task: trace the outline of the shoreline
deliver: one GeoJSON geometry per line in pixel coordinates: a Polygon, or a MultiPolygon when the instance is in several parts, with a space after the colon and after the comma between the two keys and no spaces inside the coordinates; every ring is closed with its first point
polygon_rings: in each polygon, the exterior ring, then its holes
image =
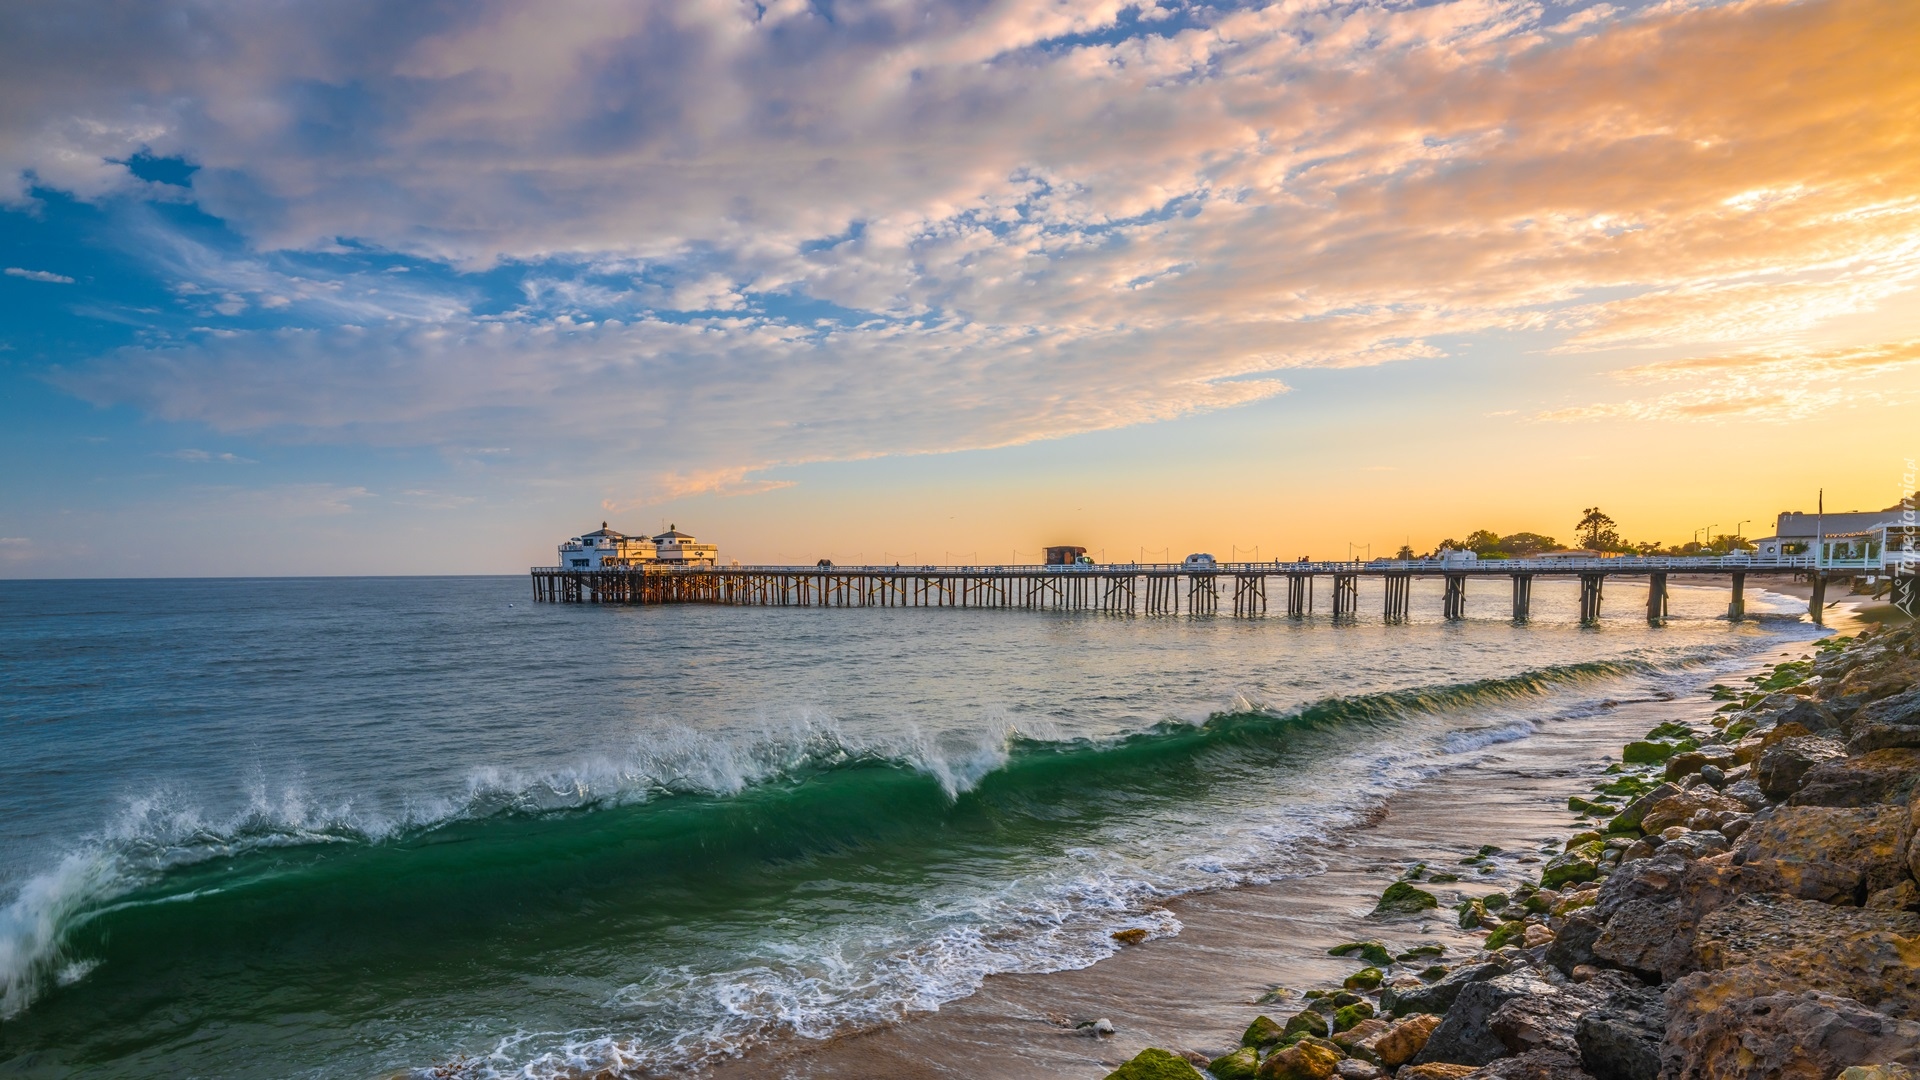
{"type": "MultiPolygon", "coordinates": [[[[1277,984],[1294,989],[1339,983],[1357,964],[1326,954],[1336,943],[1384,936],[1396,947],[1431,942],[1460,957],[1479,947],[1481,936],[1460,928],[1446,907],[1412,924],[1387,926],[1367,917],[1382,889],[1410,864],[1450,867],[1483,843],[1506,849],[1492,858],[1493,873],[1463,866],[1465,880],[1433,887],[1444,903],[1515,887],[1540,868],[1579,827],[1565,800],[1592,793],[1592,782],[1627,743],[1663,722],[1703,719],[1713,704],[1691,695],[1681,698],[1635,697],[1592,716],[1548,723],[1524,739],[1492,748],[1481,760],[1441,772],[1388,797],[1368,821],[1313,849],[1325,868],[1312,876],[1172,898],[1165,906],[1183,926],[1179,933],[1133,945],[1087,968],[1039,974],[993,975],[972,995],[888,1025],[823,1040],[761,1047],[701,1071],[719,1080],[746,1075],[955,1077],[980,1075],[985,1062],[995,1077],[1101,1077],[1151,1045],[1211,1058],[1231,1048],[1240,1027],[1262,1011],[1295,1012],[1303,998],[1268,995],[1277,984]],[[1114,1034],[1096,1038],[1086,1026],[1101,1018],[1112,1022],[1114,1034]]],[[[1720,679],[1734,679],[1813,650],[1813,641],[1771,645],[1720,679]]],[[[1850,625],[1851,605],[1840,606],[1832,630],[1850,625]]]]}

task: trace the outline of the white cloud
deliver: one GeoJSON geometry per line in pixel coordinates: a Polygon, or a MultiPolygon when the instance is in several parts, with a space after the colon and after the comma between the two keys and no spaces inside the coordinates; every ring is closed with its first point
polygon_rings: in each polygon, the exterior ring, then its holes
{"type": "Polygon", "coordinates": [[[162,456],[193,463],[244,464],[256,464],[255,460],[242,457],[229,452],[213,452],[189,448],[175,451],[162,456]]]}
{"type": "Polygon", "coordinates": [[[396,15],[370,0],[307,8],[208,0],[171,19],[144,8],[104,7],[0,39],[0,188],[23,200],[32,183],[99,200],[140,188],[117,162],[142,148],[195,161],[191,197],[251,243],[236,256],[150,222],[139,236],[210,333],[123,350],[58,375],[75,394],[230,431],[457,447],[511,440],[526,461],[593,461],[615,501],[694,491],[758,491],[779,463],[996,446],[1225,408],[1283,392],[1274,370],[1444,358],[1439,339],[1513,329],[1561,334],[1573,348],[1768,342],[1880,305],[1920,280],[1920,191],[1908,133],[1888,120],[1920,107],[1907,0],[1598,5],[1570,18],[1530,0],[1282,3],[1147,17],[1156,32],[1137,34],[1120,0],[995,0],[948,6],[848,0],[828,20],[807,4],[688,0],[528,7],[500,0],[396,15]],[[373,248],[519,281],[511,310],[443,274],[317,269],[288,253],[350,257],[373,248]],[[277,331],[219,321],[271,313],[299,328],[277,331]]]}
{"type": "Polygon", "coordinates": [[[6,267],[4,273],[8,276],[12,276],[34,281],[50,283],[71,284],[76,280],[71,277],[47,271],[33,270],[16,267],[6,267]]]}

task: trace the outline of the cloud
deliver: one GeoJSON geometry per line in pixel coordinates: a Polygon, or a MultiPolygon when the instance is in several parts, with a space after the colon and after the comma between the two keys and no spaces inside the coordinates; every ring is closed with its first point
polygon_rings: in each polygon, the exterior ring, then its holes
{"type": "Polygon", "coordinates": [[[1828,350],[1754,351],[1698,357],[1638,366],[1614,373],[1625,382],[1644,384],[1686,384],[1655,397],[1566,408],[1540,413],[1535,419],[1545,421],[1624,419],[1643,421],[1699,420],[1784,422],[1803,419],[1837,407],[1858,404],[1899,404],[1913,400],[1920,385],[1894,383],[1893,375],[1920,375],[1920,339],[1828,350]]]}
{"type": "MultiPolygon", "coordinates": [[[[117,162],[140,150],[192,160],[191,199],[246,240],[246,251],[220,251],[153,224],[141,241],[211,331],[123,349],[56,374],[78,396],[229,430],[298,438],[466,446],[510,439],[527,463],[595,460],[610,500],[756,488],[765,469],[799,462],[997,446],[1231,408],[1285,391],[1277,371],[1446,358],[1440,340],[1504,330],[1555,334],[1569,351],[1627,347],[1773,348],[1824,322],[1874,309],[1920,282],[1920,72],[1909,55],[1920,11],[1908,0],[1598,4],[1570,16],[1528,0],[1280,4],[1138,10],[1112,0],[988,0],[968,5],[837,4],[830,20],[808,5],[686,1],[531,9],[502,1],[394,13],[370,0],[310,9],[208,1],[172,13],[110,5],[0,33],[0,193],[28,200],[35,185],[102,200],[142,191],[117,162]],[[353,261],[398,252],[427,274],[353,261]],[[513,281],[503,302],[480,283],[513,281]]],[[[1791,407],[1773,380],[1654,405],[1675,415],[1772,417],[1791,407]]]]}
{"type": "Polygon", "coordinates": [[[32,270],[16,267],[6,267],[4,273],[8,276],[12,276],[40,282],[66,284],[74,284],[75,278],[47,271],[32,270]]]}
{"type": "Polygon", "coordinates": [[[238,456],[229,452],[216,453],[198,449],[181,449],[160,456],[167,457],[182,461],[195,463],[246,464],[257,464],[254,460],[238,456]]]}

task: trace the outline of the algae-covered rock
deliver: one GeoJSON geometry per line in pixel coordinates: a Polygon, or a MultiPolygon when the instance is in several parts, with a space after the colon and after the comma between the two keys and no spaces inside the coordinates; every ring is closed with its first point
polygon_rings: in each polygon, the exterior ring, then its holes
{"type": "Polygon", "coordinates": [[[1265,1015],[1259,1015],[1249,1026],[1243,1034],[1241,1041],[1243,1047],[1264,1049],[1281,1041],[1287,1033],[1287,1029],[1265,1015]]]}
{"type": "Polygon", "coordinates": [[[1374,1064],[1380,1064],[1372,1049],[1374,1041],[1389,1030],[1391,1026],[1387,1021],[1377,1018],[1369,1017],[1360,1020],[1351,1027],[1335,1034],[1331,1040],[1350,1057],[1356,1057],[1374,1064]]]}
{"type": "Polygon", "coordinates": [[[1499,920],[1487,912],[1482,901],[1476,898],[1462,901],[1456,908],[1458,926],[1463,929],[1497,926],[1499,920]]]}
{"type": "Polygon", "coordinates": [[[1599,857],[1605,846],[1596,841],[1562,853],[1547,862],[1541,872],[1541,887],[1552,889],[1568,884],[1595,880],[1599,875],[1599,857]]]}
{"type": "Polygon", "coordinates": [[[1142,1051],[1132,1059],[1107,1075],[1106,1080],[1200,1080],[1200,1073],[1183,1058],[1162,1049],[1150,1047],[1142,1051]]]}
{"type": "Polygon", "coordinates": [[[1622,750],[1622,761],[1632,764],[1649,764],[1662,762],[1675,753],[1679,744],[1653,740],[1642,740],[1628,743],[1622,750]]]}
{"type": "Polygon", "coordinates": [[[1362,1021],[1373,1017],[1375,1011],[1371,1003],[1363,1000],[1341,1007],[1334,1016],[1333,1028],[1336,1033],[1349,1030],[1362,1021]]]}
{"type": "Polygon", "coordinates": [[[1637,831],[1647,811],[1664,799],[1679,793],[1681,789],[1676,784],[1662,783],[1649,789],[1637,797],[1609,822],[1608,831],[1614,833],[1637,831]]]}
{"type": "Polygon", "coordinates": [[[1488,951],[1494,951],[1523,939],[1527,924],[1519,921],[1505,923],[1494,930],[1485,941],[1484,948],[1488,951]]]}
{"type": "Polygon", "coordinates": [[[1207,1070],[1220,1080],[1253,1080],[1258,1070],[1258,1053],[1252,1046],[1244,1046],[1233,1052],[1211,1060],[1207,1070]]]}
{"type": "Polygon", "coordinates": [[[1282,1039],[1302,1034],[1324,1036],[1330,1032],[1333,1018],[1333,1011],[1325,1012],[1310,1008],[1292,1016],[1285,1026],[1282,1039]]]}
{"type": "Polygon", "coordinates": [[[1395,914],[1411,914],[1438,907],[1439,901],[1434,895],[1407,882],[1396,882],[1386,887],[1372,915],[1395,914]]]}
{"type": "Polygon", "coordinates": [[[1423,959],[1437,958],[1445,954],[1445,946],[1437,944],[1421,944],[1408,949],[1396,955],[1394,959],[1399,962],[1406,963],[1416,962],[1423,959]]]}
{"type": "Polygon", "coordinates": [[[1383,982],[1383,974],[1379,968],[1369,966],[1347,977],[1343,982],[1343,986],[1349,990],[1371,990],[1376,988],[1383,982]]]}
{"type": "Polygon", "coordinates": [[[1275,1052],[1262,1063],[1257,1074],[1260,1080],[1327,1080],[1334,1076],[1341,1057],[1339,1051],[1316,1040],[1304,1039],[1295,1045],[1275,1052]]]}
{"type": "Polygon", "coordinates": [[[1330,956],[1346,956],[1355,955],[1372,965],[1384,967],[1392,963],[1394,958],[1388,949],[1378,941],[1344,943],[1328,950],[1330,956]]]}

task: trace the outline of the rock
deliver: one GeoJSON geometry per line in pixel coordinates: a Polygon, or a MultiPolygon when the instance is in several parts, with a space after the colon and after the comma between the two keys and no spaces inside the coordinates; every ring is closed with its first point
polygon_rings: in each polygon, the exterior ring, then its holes
{"type": "Polygon", "coordinates": [[[1798,898],[1862,905],[1870,893],[1892,886],[1910,874],[1906,858],[1908,812],[1902,807],[1843,808],[1800,806],[1783,808],[1755,823],[1742,837],[1737,853],[1746,871],[1760,886],[1798,898]]]}
{"type": "Polygon", "coordinates": [[[1348,1054],[1378,1064],[1378,1059],[1373,1047],[1378,1038],[1390,1030],[1391,1026],[1387,1021],[1370,1017],[1358,1022],[1349,1029],[1336,1033],[1331,1040],[1348,1054]]]}
{"type": "Polygon", "coordinates": [[[1639,826],[1645,833],[1656,833],[1671,827],[1688,825],[1696,814],[1703,812],[1732,816],[1748,813],[1748,806],[1734,799],[1726,797],[1703,785],[1697,788],[1680,792],[1661,801],[1647,810],[1639,826]]]}
{"type": "Polygon", "coordinates": [[[1107,1075],[1106,1080],[1200,1080],[1200,1073],[1183,1058],[1162,1049],[1150,1047],[1142,1051],[1132,1059],[1107,1075]]]}
{"type": "Polygon", "coordinates": [[[1920,749],[1899,747],[1878,749],[1850,758],[1818,762],[1806,772],[1800,788],[1789,800],[1789,804],[1837,807],[1862,807],[1880,803],[1907,803],[1920,779],[1920,749]]]}
{"type": "Polygon", "coordinates": [[[1482,945],[1485,950],[1491,952],[1522,940],[1526,929],[1526,923],[1518,921],[1503,923],[1491,933],[1482,945]]]}
{"type": "Polygon", "coordinates": [[[1712,981],[1694,985],[1720,995],[1757,996],[1808,989],[1845,997],[1898,1018],[1920,1020],[1920,915],[1902,911],[1844,907],[1768,895],[1744,895],[1701,919],[1694,945],[1697,965],[1712,981]]]}
{"type": "Polygon", "coordinates": [[[1740,996],[1735,988],[1717,987],[1702,995],[1700,990],[1715,977],[1702,972],[1682,980],[1667,998],[1671,1013],[1662,1051],[1662,1075],[1683,1077],[1826,1078],[1851,1065],[1867,1062],[1913,1064],[1920,1060],[1920,1024],[1886,1017],[1846,998],[1814,992],[1740,996]]]}
{"type": "Polygon", "coordinates": [[[1504,961],[1495,960],[1484,963],[1459,966],[1434,984],[1406,992],[1388,991],[1381,995],[1381,1006],[1395,1016],[1404,1016],[1415,1013],[1445,1014],[1450,1008],[1463,987],[1471,984],[1499,977],[1510,971],[1510,965],[1504,961]]]}
{"type": "Polygon", "coordinates": [[[1731,768],[1736,764],[1734,750],[1725,746],[1707,746],[1700,749],[1679,753],[1668,759],[1664,775],[1666,780],[1676,781],[1686,776],[1702,772],[1706,766],[1710,765],[1720,769],[1731,768]]]}
{"type": "Polygon", "coordinates": [[[1774,719],[1776,729],[1785,725],[1793,724],[1811,733],[1831,731],[1839,727],[1839,720],[1832,710],[1825,705],[1805,697],[1794,697],[1782,702],[1780,706],[1768,714],[1774,719]]]}
{"type": "Polygon", "coordinates": [[[1264,1049],[1280,1042],[1288,1034],[1288,1030],[1265,1015],[1259,1015],[1249,1026],[1243,1034],[1241,1041],[1242,1047],[1264,1049]]]}
{"type": "Polygon", "coordinates": [[[1333,1019],[1333,1030],[1337,1033],[1352,1029],[1361,1022],[1374,1016],[1374,1006],[1369,1002],[1363,1000],[1341,1007],[1336,1013],[1333,1019]]]}
{"type": "Polygon", "coordinates": [[[1424,1047],[1432,1033],[1443,1019],[1438,1015],[1424,1014],[1407,1018],[1395,1024],[1384,1034],[1373,1041],[1370,1048],[1380,1064],[1388,1068],[1396,1068],[1412,1060],[1424,1047]]]}
{"type": "Polygon", "coordinates": [[[1707,858],[1730,851],[1731,845],[1727,838],[1719,832],[1707,829],[1703,830],[1679,830],[1679,835],[1665,839],[1659,851],[1690,859],[1707,858]]]}
{"type": "Polygon", "coordinates": [[[1709,763],[1702,766],[1697,775],[1706,783],[1716,789],[1724,787],[1727,782],[1727,773],[1719,766],[1709,763]]]}
{"type": "Polygon", "coordinates": [[[1207,1071],[1220,1080],[1252,1080],[1256,1075],[1258,1067],[1257,1051],[1252,1046],[1245,1046],[1213,1060],[1207,1065],[1207,1071]]]}
{"type": "Polygon", "coordinates": [[[1602,931],[1602,925],[1588,912],[1583,912],[1568,917],[1562,924],[1543,959],[1544,963],[1570,976],[1576,967],[1593,964],[1595,958],[1591,947],[1602,931]]]}
{"type": "Polygon", "coordinates": [[[1380,967],[1389,966],[1396,957],[1379,941],[1366,941],[1364,942],[1351,942],[1335,946],[1328,950],[1329,955],[1338,956],[1357,955],[1368,964],[1380,967]]]}
{"type": "Polygon", "coordinates": [[[1636,764],[1656,763],[1664,761],[1678,749],[1678,744],[1655,740],[1642,740],[1627,743],[1622,750],[1621,759],[1623,763],[1636,764]]]}
{"type": "Polygon", "coordinates": [[[1372,1063],[1363,1060],[1350,1058],[1339,1062],[1336,1066],[1336,1075],[1343,1080],[1375,1080],[1385,1075],[1381,1069],[1372,1063]]]}
{"type": "Polygon", "coordinates": [[[1920,687],[1920,661],[1905,659],[1886,664],[1863,665],[1848,674],[1835,688],[1830,702],[1840,708],[1857,708],[1856,715],[1867,712],[1875,706],[1907,699],[1912,703],[1894,711],[1907,711],[1920,706],[1920,695],[1914,694],[1914,688],[1920,687]]]}
{"type": "Polygon", "coordinates": [[[1667,1012],[1661,992],[1646,988],[1624,988],[1614,993],[1601,1005],[1582,1014],[1576,1022],[1574,1037],[1583,1067],[1599,1080],[1658,1080],[1660,1069],[1660,1049],[1667,1022],[1667,1012]]]}
{"type": "Polygon", "coordinates": [[[1333,1022],[1333,1010],[1324,1012],[1311,1007],[1290,1018],[1284,1029],[1284,1036],[1291,1036],[1297,1033],[1303,1033],[1318,1036],[1330,1035],[1333,1022]]]}
{"type": "Polygon", "coordinates": [[[1334,1076],[1340,1059],[1338,1052],[1312,1040],[1304,1040],[1294,1045],[1274,1052],[1262,1063],[1257,1073],[1260,1080],[1327,1080],[1334,1076]]]}
{"type": "Polygon", "coordinates": [[[1444,946],[1436,944],[1422,944],[1411,948],[1397,955],[1393,959],[1398,962],[1405,963],[1412,963],[1424,959],[1437,958],[1445,954],[1444,946]]]}
{"type": "Polygon", "coordinates": [[[1406,882],[1395,882],[1386,888],[1372,913],[1376,916],[1390,914],[1412,914],[1440,906],[1434,895],[1406,882]]]}
{"type": "Polygon", "coordinates": [[[1143,928],[1129,928],[1110,933],[1110,937],[1114,940],[1127,945],[1136,945],[1145,941],[1149,935],[1149,931],[1143,928]]]}
{"type": "Polygon", "coordinates": [[[1539,1002],[1557,995],[1559,990],[1530,972],[1523,971],[1464,986],[1414,1061],[1419,1062],[1447,1062],[1459,1064],[1484,1065],[1513,1051],[1493,1028],[1494,1017],[1508,1004],[1517,1000],[1539,1002]]]}
{"type": "Polygon", "coordinates": [[[1680,793],[1680,787],[1670,783],[1662,783],[1629,803],[1608,825],[1608,831],[1617,833],[1634,831],[1638,828],[1647,811],[1665,799],[1680,793]]]}
{"type": "Polygon", "coordinates": [[[1714,860],[1687,861],[1679,856],[1660,853],[1651,858],[1625,864],[1604,883],[1591,916],[1604,927],[1591,946],[1592,956],[1600,963],[1630,971],[1650,980],[1671,980],[1695,968],[1692,941],[1700,919],[1735,895],[1740,869],[1714,860]]]}
{"type": "Polygon", "coordinates": [[[1524,948],[1533,949],[1548,945],[1555,940],[1555,934],[1544,924],[1528,924],[1525,929],[1522,943],[1524,948]]]}
{"type": "Polygon", "coordinates": [[[1763,793],[1773,800],[1782,800],[1796,792],[1802,784],[1807,773],[1818,763],[1845,757],[1846,749],[1839,741],[1819,736],[1800,736],[1781,740],[1764,749],[1755,763],[1754,777],[1763,793]]]}
{"type": "Polygon", "coordinates": [[[1344,980],[1343,985],[1347,990],[1371,990],[1380,986],[1383,980],[1382,972],[1378,968],[1369,966],[1349,976],[1344,980]]]}
{"type": "Polygon", "coordinates": [[[1513,1057],[1500,1059],[1469,1074],[1475,1080],[1592,1080],[1591,1075],[1582,1067],[1575,1054],[1561,1050],[1535,1050],[1513,1057]]]}
{"type": "Polygon", "coordinates": [[[1770,801],[1754,780],[1750,776],[1734,779],[1721,790],[1721,794],[1729,798],[1742,803],[1750,809],[1756,811],[1769,805],[1770,801]]]}
{"type": "Polygon", "coordinates": [[[1561,853],[1548,861],[1542,869],[1541,884],[1543,888],[1557,888],[1565,884],[1591,881],[1599,876],[1598,862],[1603,846],[1597,842],[1591,842],[1578,848],[1561,853]]]}
{"type": "Polygon", "coordinates": [[[1870,894],[1865,906],[1869,909],[1895,911],[1920,912],[1920,886],[1912,880],[1904,880],[1891,887],[1870,894]]]}
{"type": "Polygon", "coordinates": [[[1475,1066],[1447,1064],[1449,1063],[1428,1063],[1424,1064],[1406,1066],[1394,1074],[1395,1080],[1458,1080],[1477,1071],[1475,1066]]]}
{"type": "Polygon", "coordinates": [[[1849,1067],[1838,1074],[1835,1080],[1915,1080],[1916,1072],[1896,1063],[1879,1064],[1849,1067]]]}
{"type": "Polygon", "coordinates": [[[1115,1028],[1110,1019],[1104,1017],[1095,1020],[1091,1026],[1092,1032],[1097,1036],[1107,1036],[1115,1033],[1115,1028]]]}

